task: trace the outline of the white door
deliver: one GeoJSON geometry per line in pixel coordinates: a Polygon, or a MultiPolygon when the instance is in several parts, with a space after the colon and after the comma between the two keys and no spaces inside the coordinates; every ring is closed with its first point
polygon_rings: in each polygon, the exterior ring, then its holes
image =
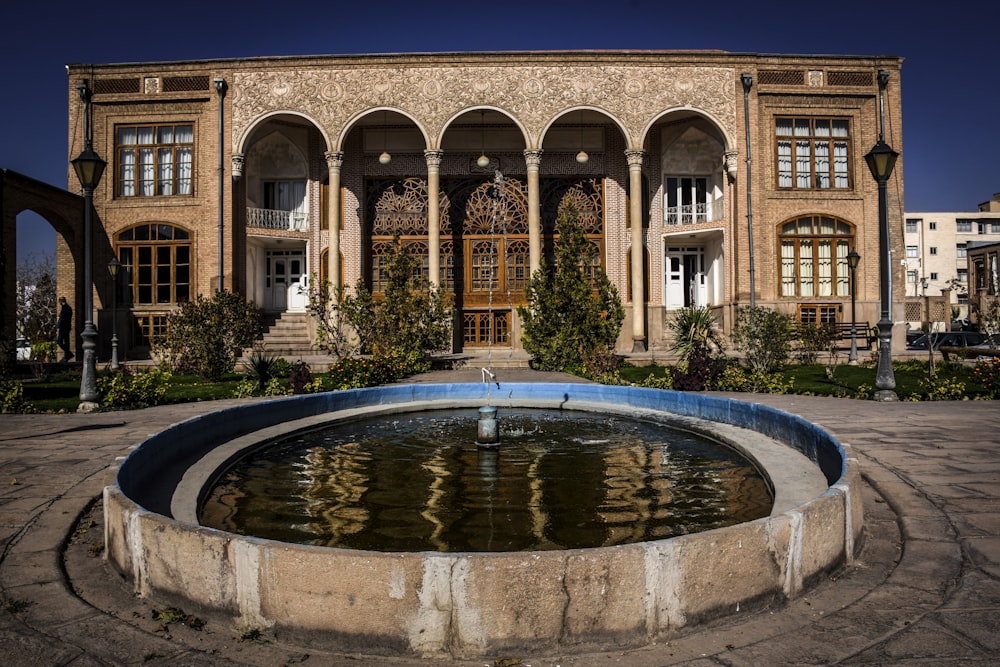
{"type": "Polygon", "coordinates": [[[667,247],[665,255],[665,306],[667,310],[693,306],[698,307],[707,305],[707,278],[704,265],[704,249],[697,247],[667,247]]]}
{"type": "Polygon", "coordinates": [[[300,251],[278,251],[268,250],[267,255],[267,267],[265,303],[264,309],[275,311],[284,311],[288,308],[287,295],[289,286],[298,281],[305,271],[304,262],[304,254],[300,251]]]}
{"type": "Polygon", "coordinates": [[[666,284],[665,288],[666,300],[666,306],[667,310],[680,308],[684,306],[685,298],[685,285],[683,265],[683,259],[681,255],[673,253],[668,253],[666,257],[666,284]]]}

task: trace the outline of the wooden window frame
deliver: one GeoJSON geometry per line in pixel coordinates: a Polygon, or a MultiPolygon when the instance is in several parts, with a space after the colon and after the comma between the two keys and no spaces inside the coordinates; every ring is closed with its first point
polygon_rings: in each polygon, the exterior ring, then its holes
{"type": "Polygon", "coordinates": [[[773,127],[774,135],[774,160],[775,186],[779,191],[818,190],[846,191],[853,188],[852,166],[853,154],[851,120],[845,117],[827,117],[785,116],[775,116],[773,127]],[[798,148],[800,144],[808,144],[808,175],[799,169],[798,148]],[[844,172],[836,171],[837,161],[835,146],[840,143],[845,144],[846,152],[844,172]],[[833,123],[847,123],[847,136],[833,136],[833,123]],[[781,121],[791,122],[791,134],[778,134],[781,121]],[[830,135],[817,134],[817,127],[824,123],[830,124],[830,135]],[[790,179],[790,185],[782,185],[782,177],[787,174],[790,179]],[[788,154],[784,157],[782,150],[782,143],[788,143],[788,154]],[[797,129],[808,126],[808,133],[796,134],[797,129]],[[789,166],[787,170],[782,169],[783,157],[788,159],[789,166]],[[817,149],[825,144],[826,154],[822,156],[817,149]],[[841,176],[847,180],[843,185],[836,184],[841,176]],[[819,167],[824,158],[827,166],[825,170],[819,167]],[[804,177],[807,184],[799,183],[804,177]]]}
{"type": "Polygon", "coordinates": [[[172,122],[170,123],[140,123],[119,125],[115,127],[115,156],[116,160],[115,181],[115,196],[123,198],[182,197],[189,198],[194,196],[196,188],[196,126],[194,122],[172,122]],[[143,185],[146,181],[143,177],[139,156],[140,149],[148,149],[152,151],[153,163],[153,193],[143,195],[143,185]],[[154,141],[151,143],[121,143],[122,132],[133,129],[138,133],[141,128],[151,128],[154,141]],[[181,192],[182,179],[179,168],[178,153],[182,148],[190,151],[190,171],[188,192],[181,192]],[[172,136],[176,137],[179,127],[191,128],[191,142],[160,141],[161,129],[172,128],[172,136]],[[162,192],[166,181],[160,178],[163,151],[169,151],[172,156],[172,165],[170,183],[170,192],[162,192]],[[132,176],[127,179],[125,174],[126,164],[124,156],[130,152],[134,152],[136,158],[132,165],[132,176]],[[131,181],[132,193],[128,195],[125,183],[131,181]]]}

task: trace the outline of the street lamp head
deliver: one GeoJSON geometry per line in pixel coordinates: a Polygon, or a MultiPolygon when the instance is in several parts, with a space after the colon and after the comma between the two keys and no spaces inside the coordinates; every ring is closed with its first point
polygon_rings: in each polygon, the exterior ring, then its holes
{"type": "Polygon", "coordinates": [[[864,156],[867,164],[874,178],[877,182],[883,182],[888,180],[892,172],[899,153],[895,151],[888,145],[880,139],[870,151],[864,156]]]}
{"type": "Polygon", "coordinates": [[[71,163],[84,190],[91,190],[95,189],[100,181],[107,163],[94,151],[90,145],[86,145],[84,149],[71,163]]]}
{"type": "Polygon", "coordinates": [[[853,271],[856,269],[860,262],[861,257],[854,248],[847,256],[847,261],[850,269],[853,271]]]}
{"type": "Polygon", "coordinates": [[[108,271],[112,278],[116,278],[120,268],[120,263],[117,257],[113,257],[107,264],[108,271]]]}

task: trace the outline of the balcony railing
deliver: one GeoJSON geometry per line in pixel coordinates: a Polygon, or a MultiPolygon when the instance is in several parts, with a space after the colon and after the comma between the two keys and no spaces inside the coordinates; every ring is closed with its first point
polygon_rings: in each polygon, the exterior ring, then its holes
{"type": "Polygon", "coordinates": [[[708,203],[700,203],[696,204],[666,207],[666,225],[681,225],[715,221],[722,218],[724,210],[724,200],[720,198],[708,203]]]}
{"type": "Polygon", "coordinates": [[[296,231],[307,231],[309,226],[308,214],[298,212],[267,209],[247,208],[247,228],[296,231]]]}

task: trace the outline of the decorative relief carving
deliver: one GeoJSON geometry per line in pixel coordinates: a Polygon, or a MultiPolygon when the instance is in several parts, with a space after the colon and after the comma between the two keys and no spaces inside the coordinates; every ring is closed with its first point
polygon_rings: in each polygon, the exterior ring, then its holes
{"type": "Polygon", "coordinates": [[[626,126],[631,145],[639,144],[644,128],[664,111],[679,107],[700,109],[716,118],[730,136],[735,136],[736,98],[734,69],[723,67],[674,67],[603,65],[598,58],[593,65],[518,67],[404,67],[261,71],[237,73],[233,81],[233,136],[236,141],[260,115],[273,111],[294,110],[317,120],[331,137],[340,136],[343,125],[356,115],[376,106],[392,106],[415,116],[435,139],[440,136],[448,119],[468,107],[488,104],[514,116],[527,129],[529,146],[538,144],[544,127],[569,107],[584,105],[603,110],[626,126]]]}

